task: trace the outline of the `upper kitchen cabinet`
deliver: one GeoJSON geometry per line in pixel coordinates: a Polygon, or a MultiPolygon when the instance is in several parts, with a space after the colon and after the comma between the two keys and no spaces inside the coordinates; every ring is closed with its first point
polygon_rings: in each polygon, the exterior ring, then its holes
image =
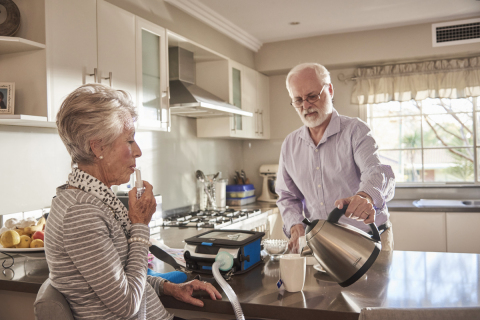
{"type": "Polygon", "coordinates": [[[138,124],[140,129],[170,131],[169,95],[168,78],[167,51],[167,38],[165,29],[141,18],[137,16],[136,21],[136,68],[137,90],[137,104],[139,112],[139,117],[138,124]]]}
{"type": "Polygon", "coordinates": [[[135,100],[136,93],[135,52],[135,15],[102,0],[86,0],[82,1],[68,0],[46,0],[46,23],[48,86],[49,121],[55,121],[58,110],[65,97],[76,88],[87,83],[104,83],[116,89],[126,90],[135,100]]]}
{"type": "Polygon", "coordinates": [[[262,75],[256,71],[231,60],[219,61],[197,63],[197,84],[201,87],[224,99],[239,108],[253,114],[253,117],[235,115],[229,118],[213,118],[197,119],[197,137],[217,137],[251,139],[268,139],[269,135],[269,124],[265,126],[265,121],[268,121],[269,114],[265,112],[265,108],[268,109],[268,78],[262,75]]]}

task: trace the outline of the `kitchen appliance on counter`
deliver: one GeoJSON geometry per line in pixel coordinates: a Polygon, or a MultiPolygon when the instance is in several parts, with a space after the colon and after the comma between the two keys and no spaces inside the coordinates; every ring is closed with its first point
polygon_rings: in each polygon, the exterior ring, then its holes
{"type": "Polygon", "coordinates": [[[277,175],[278,169],[278,164],[270,164],[268,165],[262,165],[259,170],[260,174],[263,178],[262,192],[260,196],[257,200],[267,202],[277,202],[278,196],[275,191],[275,183],[277,175]]]}
{"type": "Polygon", "coordinates": [[[204,273],[212,273],[212,266],[218,253],[222,251],[228,253],[233,256],[233,262],[232,273],[239,274],[246,272],[261,263],[261,238],[266,234],[259,232],[240,230],[211,230],[190,238],[184,240],[186,241],[184,256],[186,263],[187,269],[197,272],[204,273]]]}
{"type": "Polygon", "coordinates": [[[372,236],[355,227],[337,222],[346,213],[346,207],[342,209],[335,208],[329,215],[327,220],[315,220],[311,223],[307,218],[302,221],[307,224],[306,233],[307,246],[302,249],[301,256],[308,256],[313,255],[329,275],[343,287],[346,287],[354,283],[362,277],[373,264],[381,251],[381,241],[379,232],[377,226],[373,223],[369,224],[372,231],[372,236]]]}

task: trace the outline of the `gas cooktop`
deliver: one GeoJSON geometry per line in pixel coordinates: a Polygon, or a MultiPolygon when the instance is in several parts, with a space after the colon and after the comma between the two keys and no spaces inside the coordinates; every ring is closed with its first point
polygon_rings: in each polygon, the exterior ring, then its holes
{"type": "Polygon", "coordinates": [[[213,210],[207,210],[203,211],[201,210],[183,214],[177,214],[163,219],[163,227],[185,227],[208,228],[214,228],[218,229],[229,225],[261,214],[261,210],[242,210],[226,209],[225,211],[213,210]]]}

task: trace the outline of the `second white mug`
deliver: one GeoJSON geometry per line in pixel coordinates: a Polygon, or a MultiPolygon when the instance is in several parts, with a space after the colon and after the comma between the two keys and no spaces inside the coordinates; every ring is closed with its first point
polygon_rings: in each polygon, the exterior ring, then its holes
{"type": "Polygon", "coordinates": [[[282,280],[286,291],[291,292],[298,292],[303,290],[304,285],[305,281],[306,269],[306,259],[298,254],[286,254],[280,257],[280,277],[282,280]]]}

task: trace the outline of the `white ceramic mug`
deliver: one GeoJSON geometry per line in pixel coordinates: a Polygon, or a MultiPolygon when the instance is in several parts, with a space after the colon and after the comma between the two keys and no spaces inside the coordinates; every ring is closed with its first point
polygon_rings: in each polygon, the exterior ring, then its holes
{"type": "Polygon", "coordinates": [[[280,277],[282,280],[286,291],[291,292],[298,292],[303,290],[304,285],[305,281],[306,267],[306,261],[305,257],[301,257],[300,254],[286,254],[280,257],[280,277]]]}

